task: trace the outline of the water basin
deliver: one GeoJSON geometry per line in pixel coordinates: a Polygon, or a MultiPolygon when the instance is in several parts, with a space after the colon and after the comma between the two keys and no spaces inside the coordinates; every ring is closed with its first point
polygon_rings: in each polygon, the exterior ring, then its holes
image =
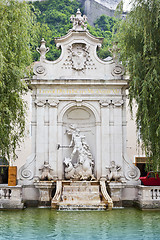
{"type": "Polygon", "coordinates": [[[146,239],[153,240],[160,239],[160,211],[142,211],[130,208],[128,209],[114,209],[111,211],[59,211],[48,209],[37,209],[29,208],[24,210],[4,211],[0,211],[0,240],[6,239],[19,240],[28,240],[32,239],[37,240],[46,240],[50,239],[57,240],[119,240],[141,240],[146,239]]]}

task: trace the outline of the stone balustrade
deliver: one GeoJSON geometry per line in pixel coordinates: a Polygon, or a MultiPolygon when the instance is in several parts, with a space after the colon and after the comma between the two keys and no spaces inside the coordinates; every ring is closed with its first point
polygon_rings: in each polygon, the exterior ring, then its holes
{"type": "Polygon", "coordinates": [[[12,192],[10,188],[9,188],[3,187],[5,188],[0,188],[0,200],[3,199],[10,199],[11,197],[11,192],[12,192]]]}
{"type": "Polygon", "coordinates": [[[140,185],[142,186],[138,186],[138,204],[141,209],[155,209],[160,208],[160,186],[146,186],[140,185]]]}
{"type": "Polygon", "coordinates": [[[160,188],[159,186],[157,190],[157,188],[153,189],[153,187],[150,191],[151,197],[153,200],[160,200],[160,188]]]}
{"type": "Polygon", "coordinates": [[[5,184],[1,185],[0,186],[0,208],[3,209],[22,209],[24,207],[24,203],[22,203],[22,186],[9,186],[5,184]]]}

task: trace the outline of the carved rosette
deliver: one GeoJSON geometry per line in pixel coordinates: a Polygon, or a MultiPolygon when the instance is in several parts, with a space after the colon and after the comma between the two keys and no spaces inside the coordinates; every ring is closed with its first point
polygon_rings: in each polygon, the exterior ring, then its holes
{"type": "Polygon", "coordinates": [[[46,75],[47,71],[46,73],[46,68],[40,63],[38,64],[36,64],[33,69],[34,74],[37,75],[46,75]]]}
{"type": "Polygon", "coordinates": [[[120,76],[124,75],[125,69],[124,71],[124,67],[120,64],[117,64],[117,66],[116,64],[112,70],[112,72],[111,72],[113,76],[120,76]]]}

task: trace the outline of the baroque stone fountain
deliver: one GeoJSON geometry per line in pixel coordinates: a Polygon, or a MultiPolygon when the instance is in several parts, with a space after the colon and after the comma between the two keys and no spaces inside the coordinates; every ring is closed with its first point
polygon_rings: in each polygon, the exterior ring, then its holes
{"type": "Polygon", "coordinates": [[[67,181],[63,181],[57,185],[57,193],[52,201],[52,207],[62,209],[89,209],[100,210],[108,208],[111,209],[113,206],[112,200],[109,196],[106,190],[105,185],[105,181],[98,182],[94,176],[94,160],[88,144],[87,144],[85,135],[81,134],[79,129],[72,123],[66,131],[67,135],[71,135],[71,140],[69,148],[73,148],[71,155],[69,157],[65,157],[64,162],[64,167],[65,165],[64,172],[65,172],[64,176],[67,181]],[[72,163],[73,158],[76,154],[76,163],[72,163]]]}
{"type": "Polygon", "coordinates": [[[124,69],[118,58],[118,45],[113,46],[112,53],[112,57],[103,60],[98,58],[96,51],[101,46],[103,39],[95,37],[88,32],[86,22],[86,16],[82,16],[78,8],[76,16],[70,16],[73,23],[73,28],[64,36],[55,39],[57,47],[62,49],[61,57],[54,61],[48,61],[45,56],[49,50],[46,46],[43,38],[39,49],[40,56],[40,61],[35,63],[33,68],[34,76],[29,82],[32,92],[32,153],[23,166],[19,170],[19,184],[23,185],[23,200],[25,201],[46,203],[53,208],[66,209],[111,209],[113,205],[128,201],[134,201],[137,195],[136,191],[136,187],[139,183],[139,171],[128,158],[126,152],[126,91],[129,79],[124,74],[124,69]],[[107,191],[108,185],[110,189],[110,197],[107,191]]]}

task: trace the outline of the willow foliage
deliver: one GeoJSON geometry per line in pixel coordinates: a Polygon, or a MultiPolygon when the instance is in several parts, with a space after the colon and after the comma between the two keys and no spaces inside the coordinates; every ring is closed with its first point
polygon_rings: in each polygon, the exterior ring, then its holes
{"type": "Polygon", "coordinates": [[[137,128],[140,131],[144,149],[146,154],[149,158],[153,169],[156,170],[160,163],[160,0],[135,0],[132,8],[126,19],[122,24],[119,32],[118,39],[121,50],[121,56],[124,64],[125,64],[130,76],[129,94],[130,102],[130,106],[132,106],[132,100],[135,99],[138,107],[136,116],[137,128]]]}
{"type": "Polygon", "coordinates": [[[20,140],[23,135],[25,126],[25,104],[22,95],[27,91],[27,87],[25,82],[21,80],[26,76],[27,72],[26,66],[30,64],[32,60],[31,50],[31,36],[33,32],[34,27],[33,22],[33,14],[31,13],[29,5],[24,2],[21,2],[17,0],[0,0],[0,37],[1,41],[0,48],[0,156],[7,156],[9,160],[9,158],[15,156],[15,151],[16,147],[20,140]]]}

